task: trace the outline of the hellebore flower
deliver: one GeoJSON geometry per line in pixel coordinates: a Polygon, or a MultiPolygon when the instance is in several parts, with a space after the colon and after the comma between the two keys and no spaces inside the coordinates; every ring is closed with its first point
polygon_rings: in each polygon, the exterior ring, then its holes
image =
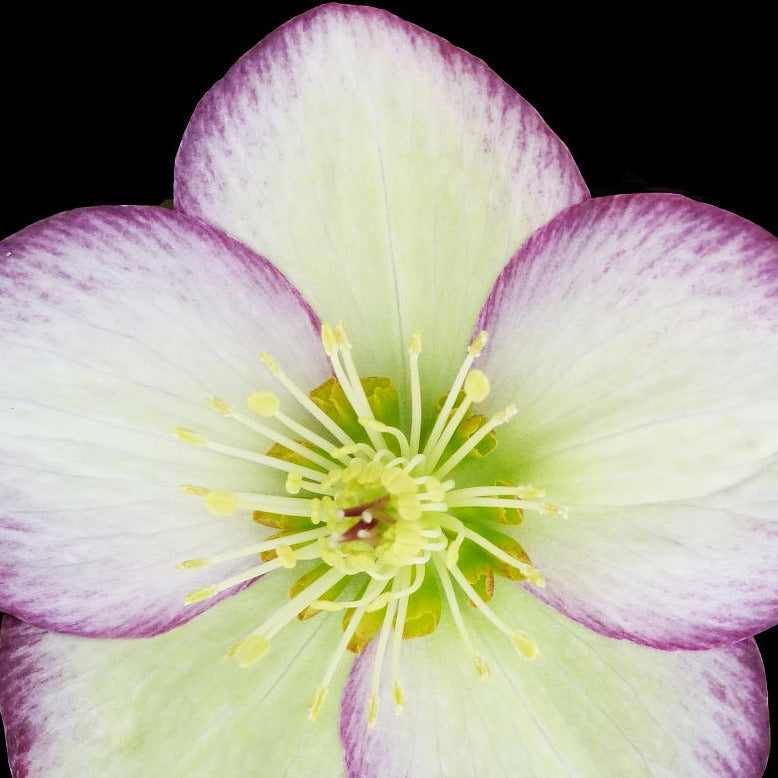
{"type": "Polygon", "coordinates": [[[149,207],[89,208],[53,216],[2,241],[0,605],[3,609],[0,697],[14,776],[256,775],[288,776],[758,776],[769,750],[762,664],[751,635],[778,621],[775,511],[778,437],[778,240],[738,216],[672,194],[590,198],[568,151],[529,105],[478,60],[436,37],[379,10],[329,4],[292,20],[248,52],[200,102],[176,160],[175,211],[149,207]]]}

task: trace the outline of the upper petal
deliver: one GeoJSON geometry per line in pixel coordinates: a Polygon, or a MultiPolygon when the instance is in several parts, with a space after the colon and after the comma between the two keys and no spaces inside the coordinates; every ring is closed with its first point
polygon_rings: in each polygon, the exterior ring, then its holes
{"type": "Polygon", "coordinates": [[[757,778],[762,775],[769,749],[767,697],[763,667],[752,638],[716,651],[667,652],[600,636],[568,620],[511,585],[497,586],[492,602],[498,614],[532,635],[540,654],[529,663],[521,657],[507,638],[466,607],[465,617],[491,670],[491,680],[482,682],[448,617],[430,637],[404,642],[401,675],[405,692],[405,711],[398,718],[392,709],[390,674],[386,672],[376,727],[367,731],[365,723],[372,669],[372,649],[358,658],[344,694],[341,727],[349,778],[395,778],[399,776],[458,776],[542,778],[692,778],[757,778]]]}
{"type": "Polygon", "coordinates": [[[457,368],[459,352],[449,346],[464,347],[479,307],[501,267],[529,234],[564,208],[588,195],[568,151],[532,108],[481,61],[441,39],[378,9],[333,5],[319,7],[287,23],[247,53],[201,101],[184,136],[176,163],[176,207],[209,220],[269,257],[304,292],[319,316],[343,320],[366,358],[365,371],[398,376],[405,367],[405,347],[411,331],[418,330],[439,349],[424,362],[436,390],[457,368]]]}
{"type": "Polygon", "coordinates": [[[593,200],[571,208],[533,236],[502,273],[483,310],[479,324],[493,333],[483,367],[493,378],[495,403],[515,402],[519,414],[502,436],[496,455],[515,479],[544,487],[553,501],[570,506],[569,522],[531,517],[520,530],[523,544],[548,581],[543,597],[595,629],[664,646],[702,647],[721,644],[768,627],[778,619],[778,493],[775,474],[778,463],[778,241],[763,230],[727,212],[673,195],[636,195],[593,200]]]}
{"type": "Polygon", "coordinates": [[[140,635],[158,632],[195,615],[203,606],[184,607],[183,595],[213,580],[213,571],[174,572],[175,563],[257,541],[257,526],[247,517],[214,518],[196,499],[178,492],[181,483],[228,489],[277,488],[274,478],[254,464],[183,444],[171,435],[172,427],[191,427],[221,442],[265,451],[271,444],[222,418],[204,403],[206,395],[216,395],[239,407],[249,393],[272,383],[257,357],[258,350],[272,350],[303,386],[314,386],[328,373],[319,346],[315,317],[294,288],[269,264],[240,243],[195,220],[158,208],[96,208],[60,214],[30,227],[0,243],[0,277],[3,311],[0,317],[0,462],[0,608],[45,627],[85,634],[140,635]]]}

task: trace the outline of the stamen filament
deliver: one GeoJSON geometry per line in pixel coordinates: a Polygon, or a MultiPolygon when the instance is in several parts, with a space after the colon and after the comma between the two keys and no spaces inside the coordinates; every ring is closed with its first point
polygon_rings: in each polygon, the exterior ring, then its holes
{"type": "Polygon", "coordinates": [[[234,509],[260,510],[270,513],[302,517],[311,517],[311,500],[307,498],[283,497],[255,493],[231,492],[212,490],[206,498],[206,506],[210,498],[219,498],[230,496],[234,502],[234,509]]]}
{"type": "Polygon", "coordinates": [[[244,582],[252,579],[283,566],[283,564],[280,558],[276,558],[260,565],[250,568],[220,582],[194,591],[184,597],[184,604],[189,605],[201,602],[210,598],[225,590],[244,582]]]}
{"type": "Polygon", "coordinates": [[[343,633],[327,667],[321,683],[317,690],[310,707],[308,717],[310,721],[315,720],[320,712],[326,697],[331,680],[365,612],[366,604],[365,600],[371,599],[374,595],[373,590],[377,589],[376,595],[385,584],[377,581],[370,581],[366,589],[365,594],[361,601],[364,602],[352,613],[348,624],[343,633]]]}
{"type": "Polygon", "coordinates": [[[332,467],[332,460],[326,458],[309,448],[304,446],[285,435],[274,430],[268,426],[247,417],[239,413],[232,411],[228,416],[245,426],[307,459],[311,462],[320,466],[327,470],[332,467]]]}
{"type": "MultiPolygon", "coordinates": [[[[374,659],[370,695],[368,709],[368,717],[367,724],[368,728],[374,727],[378,716],[378,697],[382,666],[392,625],[397,607],[397,600],[393,599],[387,605],[386,611],[379,635],[374,659]]],[[[395,576],[393,583],[393,589],[397,588],[399,576],[395,576]]]]}
{"type": "Polygon", "coordinates": [[[531,582],[539,586],[544,586],[542,577],[536,568],[513,557],[478,533],[470,529],[462,522],[449,514],[439,516],[439,521],[442,527],[457,533],[457,538],[467,538],[478,545],[494,557],[518,570],[531,582]]]}
{"type": "Polygon", "coordinates": [[[339,455],[336,453],[339,449],[331,442],[320,436],[303,425],[297,422],[279,410],[274,415],[275,418],[296,434],[305,439],[322,450],[329,455],[338,458],[346,458],[343,454],[339,455]]]}
{"type": "MultiPolygon", "coordinates": [[[[443,406],[434,424],[422,453],[426,456],[434,448],[447,421],[471,366],[476,356],[468,347],[468,352],[450,389],[443,406]]],[[[427,469],[432,469],[429,465],[427,469]]]]}
{"type": "MultiPolygon", "coordinates": [[[[400,674],[399,658],[408,606],[408,596],[399,600],[392,639],[391,669],[392,673],[392,688],[396,715],[402,714],[404,707],[404,697],[399,680],[400,674]]],[[[415,575],[413,585],[418,589],[423,581],[425,573],[425,565],[419,565],[414,568],[415,575]]],[[[405,566],[398,575],[401,579],[401,585],[407,588],[410,577],[410,570],[405,566]]]]}
{"type": "Polygon", "coordinates": [[[523,486],[497,485],[493,486],[469,487],[457,489],[453,489],[448,492],[448,498],[462,498],[493,496],[514,495],[519,499],[525,499],[540,498],[545,496],[545,491],[529,485],[523,486]]]}
{"type": "Polygon", "coordinates": [[[256,636],[262,635],[269,639],[279,632],[283,627],[294,619],[301,612],[343,578],[346,574],[337,569],[332,568],[286,603],[250,634],[256,636]]]}
{"type": "Polygon", "coordinates": [[[504,622],[497,617],[472,586],[458,567],[454,566],[447,569],[456,581],[476,607],[495,627],[509,638],[526,659],[533,659],[537,654],[537,648],[530,636],[523,632],[510,629],[504,622]]]}
{"type": "Polygon", "coordinates": [[[373,418],[361,417],[358,420],[366,431],[374,430],[374,431],[391,435],[397,440],[400,447],[401,458],[407,460],[411,455],[411,450],[408,441],[403,432],[396,427],[385,424],[373,418]]]}
{"type": "Polygon", "coordinates": [[[411,337],[408,348],[410,359],[411,417],[411,429],[409,441],[410,451],[419,452],[422,413],[421,408],[421,393],[418,361],[422,346],[421,332],[414,332],[411,337]]]}
{"type": "Polygon", "coordinates": [[[286,545],[291,546],[328,536],[332,532],[326,527],[322,527],[279,537],[249,546],[235,549],[209,557],[187,560],[176,565],[176,570],[181,570],[218,564],[222,562],[254,555],[267,551],[275,550],[280,545],[286,545]]]}
{"type": "Polygon", "coordinates": [[[508,421],[516,414],[516,408],[512,404],[502,411],[496,414],[485,424],[466,440],[460,448],[433,473],[436,477],[441,478],[447,474],[455,467],[496,427],[508,421]]]}
{"type": "Polygon", "coordinates": [[[326,475],[326,473],[273,457],[247,450],[213,442],[208,440],[201,444],[205,448],[233,457],[263,465],[272,468],[287,472],[293,469],[298,469],[306,476],[315,480],[322,480],[326,475]]]}
{"type": "Polygon", "coordinates": [[[277,361],[269,353],[263,352],[259,355],[263,363],[274,376],[289,392],[295,400],[313,416],[336,438],[344,445],[353,445],[354,441],[350,437],[335,421],[328,416],[303,392],[289,378],[283,371],[277,361]]]}
{"type": "Polygon", "coordinates": [[[444,562],[439,555],[435,554],[432,559],[458,632],[463,641],[473,656],[476,669],[483,680],[488,680],[490,676],[489,668],[480,653],[475,647],[465,626],[453,587],[450,580],[449,572],[444,562]]]}
{"type": "MultiPolygon", "coordinates": [[[[375,419],[370,407],[359,377],[350,354],[351,347],[342,324],[337,324],[334,328],[327,322],[322,322],[322,341],[336,377],[346,397],[358,416],[375,419]]],[[[364,427],[372,443],[377,448],[385,448],[385,442],[380,432],[364,427]]]]}

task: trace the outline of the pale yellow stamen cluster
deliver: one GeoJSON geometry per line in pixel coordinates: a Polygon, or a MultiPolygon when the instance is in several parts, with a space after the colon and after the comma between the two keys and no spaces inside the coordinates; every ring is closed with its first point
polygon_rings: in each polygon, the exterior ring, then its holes
{"type": "Polygon", "coordinates": [[[253,416],[244,415],[222,399],[208,396],[207,403],[217,412],[264,437],[288,453],[281,458],[214,442],[196,431],[178,427],[172,431],[183,442],[276,470],[283,475],[285,495],[240,492],[188,484],[181,487],[182,492],[201,499],[206,509],[217,517],[247,511],[284,516],[291,529],[252,545],[179,563],[178,569],[199,568],[262,554],[264,561],[218,583],[193,591],[184,602],[198,603],[274,570],[295,568],[302,561],[324,562],[323,573],[294,594],[283,607],[224,653],[243,667],[251,666],[269,650],[274,636],[303,611],[347,611],[351,615],[312,702],[308,715],[314,720],[323,706],[333,676],[366,614],[385,610],[378,632],[368,708],[368,726],[377,721],[380,672],[388,651],[391,657],[392,695],[397,713],[406,705],[400,681],[400,650],[412,595],[419,591],[431,570],[437,576],[457,628],[481,678],[489,678],[489,668],[465,624],[457,589],[529,660],[538,652],[530,636],[503,623],[458,567],[462,543],[472,543],[531,583],[542,587],[542,576],[528,561],[501,548],[450,512],[457,508],[533,510],[563,517],[565,509],[538,501],[544,493],[531,486],[491,485],[457,488],[454,479],[446,478],[497,426],[510,420],[517,410],[511,405],[491,417],[455,449],[452,440],[474,405],[483,401],[491,392],[487,375],[472,366],[488,341],[484,331],[473,340],[422,448],[423,419],[418,361],[422,345],[420,333],[413,333],[408,348],[410,364],[410,435],[376,417],[351,355],[351,345],[342,325],[322,325],[322,342],[338,383],[355,414],[366,440],[355,440],[287,376],[276,359],[263,353],[261,359],[272,375],[327,432],[320,434],[283,413],[278,395],[265,389],[251,394],[246,403],[253,416]]]}

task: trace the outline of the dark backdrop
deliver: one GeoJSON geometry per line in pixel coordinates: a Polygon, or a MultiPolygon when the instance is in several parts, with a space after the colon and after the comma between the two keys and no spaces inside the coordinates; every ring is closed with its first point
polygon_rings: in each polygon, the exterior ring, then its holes
{"type": "MultiPolygon", "coordinates": [[[[768,22],[739,8],[725,16],[708,14],[681,21],[670,8],[627,5],[643,18],[580,12],[566,17],[555,3],[529,14],[521,3],[502,11],[490,2],[470,3],[467,12],[450,4],[386,2],[384,6],[481,57],[539,110],[570,148],[595,195],[654,190],[677,191],[736,212],[778,234],[778,216],[774,186],[778,165],[774,60],[768,59],[768,22]]],[[[1,182],[0,237],[57,211],[94,204],[121,203],[157,204],[171,195],[173,162],[179,138],[198,99],[238,56],[282,22],[311,6],[307,3],[252,4],[251,10],[222,0],[205,14],[187,14],[178,3],[175,19],[160,4],[154,11],[137,4],[92,14],[69,4],[64,10],[42,13],[37,6],[16,6],[14,24],[0,18],[1,182]]],[[[777,633],[760,636],[771,688],[778,683],[777,633]]]]}

